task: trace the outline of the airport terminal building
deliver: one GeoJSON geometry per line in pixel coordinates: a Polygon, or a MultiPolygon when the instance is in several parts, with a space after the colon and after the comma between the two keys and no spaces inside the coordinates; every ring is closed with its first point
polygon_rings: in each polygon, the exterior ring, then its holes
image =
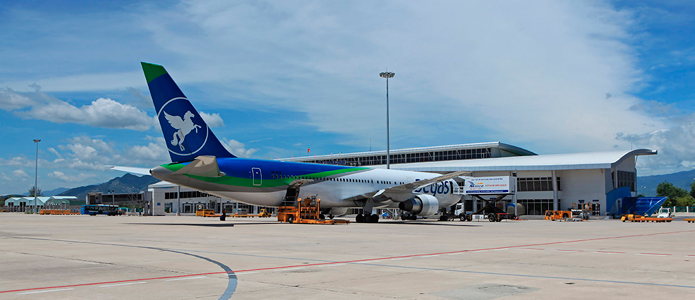
{"type": "MultiPolygon", "coordinates": [[[[658,154],[655,150],[640,149],[636,150],[548,155],[540,155],[522,148],[499,142],[493,142],[391,150],[390,155],[391,168],[402,170],[445,173],[462,170],[471,172],[471,177],[516,176],[516,200],[523,209],[520,214],[542,215],[547,210],[567,209],[574,207],[590,207],[594,215],[606,215],[608,201],[607,194],[617,188],[628,187],[633,196],[637,194],[636,185],[637,170],[635,162],[638,156],[658,154]]],[[[229,199],[223,199],[183,187],[165,182],[161,182],[149,186],[154,214],[177,213],[180,200],[182,213],[193,213],[199,209],[213,209],[218,213],[224,208],[230,213],[239,212],[258,213],[259,207],[238,203],[229,199]]],[[[365,152],[288,158],[280,160],[288,161],[355,166],[364,166],[376,168],[386,168],[386,150],[365,152]]],[[[483,202],[468,196],[463,196],[466,211],[471,212],[482,206],[483,202]]],[[[508,202],[512,202],[512,195],[503,198],[508,202]]]]}
{"type": "MultiPolygon", "coordinates": [[[[636,193],[636,157],[643,155],[656,155],[657,151],[644,149],[620,151],[547,155],[538,155],[522,148],[498,142],[392,150],[390,156],[391,168],[401,170],[445,173],[462,170],[471,172],[471,177],[516,176],[516,201],[524,206],[525,214],[541,215],[547,210],[566,209],[576,207],[590,207],[594,215],[605,215],[607,206],[607,193],[621,187],[628,187],[634,197],[636,193]]],[[[284,160],[292,161],[386,168],[386,151],[367,152],[325,156],[299,157],[284,160]]],[[[463,198],[467,212],[473,211],[482,204],[467,195],[463,198]]],[[[511,203],[512,197],[507,196],[506,200],[511,203]]]]}

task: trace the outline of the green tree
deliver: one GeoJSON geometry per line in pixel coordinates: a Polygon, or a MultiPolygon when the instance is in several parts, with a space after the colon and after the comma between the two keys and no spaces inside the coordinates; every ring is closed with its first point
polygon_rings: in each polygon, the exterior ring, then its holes
{"type": "MultiPolygon", "coordinates": [[[[667,181],[664,181],[658,185],[656,191],[658,196],[667,196],[668,198],[662,206],[677,206],[678,199],[685,198],[693,199],[690,196],[687,191],[672,184],[667,181]]],[[[685,201],[684,199],[680,201],[685,201]]]]}
{"type": "MultiPolygon", "coordinates": [[[[34,197],[35,195],[35,187],[33,187],[29,189],[29,197],[34,197]]],[[[41,189],[38,189],[36,195],[37,197],[42,196],[43,196],[42,191],[41,189]]]]}
{"type": "Polygon", "coordinates": [[[690,185],[690,196],[695,199],[695,179],[690,185]]]}

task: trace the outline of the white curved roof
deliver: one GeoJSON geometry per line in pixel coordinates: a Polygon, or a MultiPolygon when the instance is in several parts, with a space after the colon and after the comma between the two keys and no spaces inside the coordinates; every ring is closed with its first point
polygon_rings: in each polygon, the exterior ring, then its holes
{"type": "MultiPolygon", "coordinates": [[[[625,160],[640,155],[657,155],[657,150],[641,149],[627,151],[620,151],[562,154],[507,157],[500,158],[478,159],[447,161],[412,163],[404,164],[392,164],[390,168],[401,170],[438,172],[439,171],[456,171],[460,170],[471,171],[503,171],[526,170],[564,170],[587,169],[609,169],[619,164],[625,160]]],[[[385,168],[385,164],[373,168],[385,168]]]]}

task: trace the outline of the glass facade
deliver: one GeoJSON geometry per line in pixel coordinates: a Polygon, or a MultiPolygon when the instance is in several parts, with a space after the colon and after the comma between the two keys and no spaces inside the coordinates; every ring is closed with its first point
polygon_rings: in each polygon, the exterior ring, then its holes
{"type": "Polygon", "coordinates": [[[544,215],[547,210],[553,210],[553,199],[517,199],[517,203],[518,203],[524,206],[526,210],[526,214],[531,215],[544,215]]]}
{"type": "MultiPolygon", "coordinates": [[[[390,163],[395,164],[440,161],[463,160],[488,158],[492,158],[492,148],[487,147],[484,148],[452,150],[430,151],[423,150],[419,152],[405,153],[392,153],[390,156],[390,163]]],[[[367,155],[356,157],[340,157],[332,158],[302,159],[297,161],[313,163],[340,165],[354,166],[387,165],[387,155],[367,155]]]]}
{"type": "MultiPolygon", "coordinates": [[[[618,173],[618,183],[617,188],[624,187],[629,187],[631,192],[635,192],[636,190],[636,172],[621,171],[617,171],[618,173]]],[[[615,183],[615,176],[611,176],[613,185],[616,186],[615,183]]],[[[614,172],[611,174],[614,175],[614,172]]]]}
{"type": "MultiPolygon", "coordinates": [[[[530,177],[526,178],[517,178],[517,192],[538,191],[553,191],[553,186],[552,177],[530,177]]],[[[558,191],[561,191],[561,182],[560,177],[556,177],[558,187],[558,191]]]]}

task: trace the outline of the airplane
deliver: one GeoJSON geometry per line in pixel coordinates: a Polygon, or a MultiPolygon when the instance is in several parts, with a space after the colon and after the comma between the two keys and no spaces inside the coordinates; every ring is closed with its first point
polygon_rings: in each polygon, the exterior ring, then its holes
{"type": "MultiPolygon", "coordinates": [[[[294,199],[314,196],[321,200],[322,214],[335,215],[345,215],[348,208],[363,208],[364,214],[358,214],[355,220],[359,223],[374,223],[379,221],[378,215],[372,213],[375,208],[399,208],[407,212],[406,218],[414,219],[418,216],[431,216],[461,200],[461,195],[455,192],[459,186],[453,178],[463,175],[463,171],[444,174],[386,169],[243,158],[237,157],[227,150],[208,126],[168,73],[163,66],[142,62],[142,66],[172,162],[152,168],[149,173],[158,179],[204,192],[212,195],[253,205],[274,207],[293,204],[294,199]]],[[[133,171],[126,167],[122,171],[133,171]]]]}

